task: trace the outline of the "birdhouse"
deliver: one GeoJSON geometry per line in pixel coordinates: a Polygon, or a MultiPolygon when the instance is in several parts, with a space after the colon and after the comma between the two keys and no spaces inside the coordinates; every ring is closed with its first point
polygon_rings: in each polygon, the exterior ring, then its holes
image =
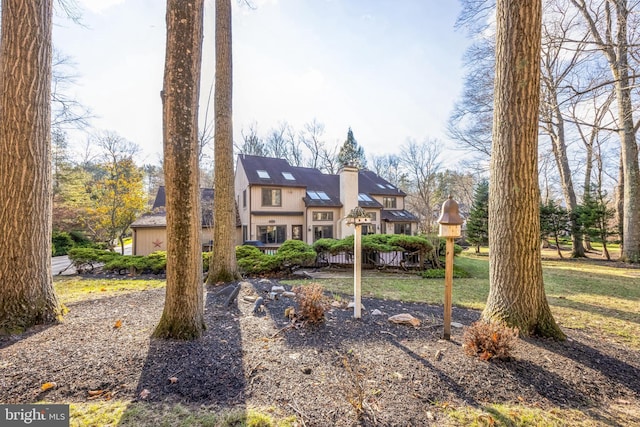
{"type": "Polygon", "coordinates": [[[442,207],[441,214],[438,220],[439,226],[439,237],[448,237],[453,238],[461,236],[461,226],[464,221],[463,220],[459,213],[459,207],[457,202],[451,196],[443,203],[442,207]]]}

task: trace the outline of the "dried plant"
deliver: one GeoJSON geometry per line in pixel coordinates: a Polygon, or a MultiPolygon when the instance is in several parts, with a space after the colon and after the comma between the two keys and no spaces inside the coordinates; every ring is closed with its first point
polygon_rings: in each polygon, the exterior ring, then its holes
{"type": "Polygon", "coordinates": [[[318,323],[322,321],[328,306],[328,298],[324,295],[322,285],[315,283],[297,287],[293,290],[296,295],[296,301],[298,305],[298,308],[296,312],[296,317],[301,320],[311,323],[318,323]]]}
{"type": "Polygon", "coordinates": [[[347,400],[354,409],[356,421],[360,421],[368,416],[375,422],[375,413],[367,402],[369,395],[366,387],[368,372],[365,366],[360,360],[358,356],[350,349],[345,355],[341,356],[341,362],[347,378],[339,378],[341,384],[347,400]]]}
{"type": "Polygon", "coordinates": [[[518,335],[518,329],[509,327],[502,323],[493,323],[481,320],[474,323],[466,329],[463,335],[463,346],[467,355],[476,356],[483,360],[489,360],[493,358],[502,359],[509,359],[516,339],[518,335]]]}

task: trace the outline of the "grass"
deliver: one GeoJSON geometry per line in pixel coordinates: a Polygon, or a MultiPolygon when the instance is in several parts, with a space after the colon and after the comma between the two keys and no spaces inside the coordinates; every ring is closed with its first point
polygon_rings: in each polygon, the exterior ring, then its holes
{"type": "MultiPolygon", "coordinates": [[[[555,250],[544,250],[543,271],[546,293],[554,316],[563,328],[584,329],[597,336],[603,336],[636,349],[640,348],[640,269],[621,267],[611,263],[589,260],[573,260],[566,256],[564,260],[558,260],[555,250]]],[[[362,279],[362,294],[369,297],[435,304],[443,304],[444,292],[444,279],[427,279],[406,275],[400,280],[397,276],[371,273],[364,271],[362,279]]],[[[454,259],[455,265],[471,274],[471,278],[453,279],[453,305],[480,310],[484,308],[489,290],[489,267],[486,247],[479,256],[468,252],[454,259]]],[[[328,290],[341,295],[352,295],[354,281],[350,278],[331,278],[327,279],[313,279],[328,290]]],[[[302,280],[286,281],[290,284],[304,284],[302,280]]]]}
{"type": "Polygon", "coordinates": [[[166,427],[238,427],[242,426],[253,427],[290,427],[295,425],[295,418],[280,416],[274,408],[240,408],[224,411],[202,405],[192,407],[179,404],[157,404],[133,403],[125,401],[109,401],[97,403],[76,403],[70,405],[70,427],[136,427],[143,426],[166,427]]]}
{"type": "MultiPolygon", "coordinates": [[[[569,259],[568,252],[564,260],[559,260],[554,249],[543,252],[543,272],[547,296],[556,319],[563,328],[582,329],[595,337],[609,339],[640,351],[640,269],[618,267],[613,263],[608,263],[569,259]]],[[[76,403],[71,405],[72,426],[221,426],[285,427],[296,425],[295,417],[289,417],[273,408],[247,408],[225,409],[204,406],[170,405],[155,405],[139,402],[110,401],[106,402],[76,403]]],[[[478,408],[465,406],[456,408],[445,404],[440,406],[447,418],[446,425],[467,426],[562,426],[566,425],[587,426],[632,424],[637,413],[629,415],[629,423],[625,422],[625,408],[608,408],[593,414],[562,408],[547,408],[494,404],[478,408]]],[[[395,275],[364,271],[362,282],[363,295],[379,298],[443,304],[444,279],[424,279],[414,275],[395,275]]],[[[120,280],[90,279],[74,277],[56,277],[54,284],[57,294],[64,304],[103,297],[125,292],[138,292],[165,286],[165,281],[158,280],[124,279],[120,280]]],[[[465,252],[455,260],[456,266],[470,273],[471,278],[453,279],[453,304],[459,307],[483,309],[489,290],[489,273],[487,252],[484,248],[480,255],[465,252]]],[[[349,298],[353,291],[353,280],[348,272],[341,278],[313,279],[335,294],[337,299],[349,298]]],[[[301,280],[285,282],[292,285],[310,283],[301,280]]]]}
{"type": "Polygon", "coordinates": [[[137,292],[163,287],[165,286],[165,280],[121,279],[89,279],[73,276],[56,276],[54,279],[54,287],[57,295],[61,302],[66,305],[83,300],[96,299],[124,293],[137,292]]]}

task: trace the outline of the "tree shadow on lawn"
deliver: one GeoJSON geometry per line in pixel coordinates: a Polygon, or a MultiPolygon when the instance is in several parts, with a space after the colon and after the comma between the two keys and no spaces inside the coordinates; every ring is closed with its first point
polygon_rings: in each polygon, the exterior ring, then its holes
{"type": "Polygon", "coordinates": [[[207,328],[199,339],[192,341],[177,341],[152,338],[147,358],[144,364],[136,391],[139,401],[156,402],[205,403],[209,405],[234,406],[243,404],[246,385],[243,364],[240,324],[238,318],[240,314],[238,308],[232,307],[221,310],[213,306],[225,303],[223,298],[217,297],[210,289],[206,296],[205,311],[205,321],[207,328]]]}
{"type": "Polygon", "coordinates": [[[552,306],[556,306],[578,310],[594,314],[596,314],[621,320],[640,324],[640,313],[621,310],[615,308],[600,306],[572,300],[568,298],[549,297],[549,301],[552,306]]]}

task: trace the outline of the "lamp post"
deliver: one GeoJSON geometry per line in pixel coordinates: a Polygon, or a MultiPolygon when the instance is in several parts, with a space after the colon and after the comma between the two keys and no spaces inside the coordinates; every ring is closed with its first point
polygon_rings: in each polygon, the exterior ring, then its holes
{"type": "Polygon", "coordinates": [[[371,217],[360,207],[355,207],[346,217],[348,225],[352,225],[355,227],[354,240],[354,318],[361,319],[361,264],[362,260],[361,247],[361,226],[364,224],[371,224],[371,217]]]}
{"type": "Polygon", "coordinates": [[[438,220],[439,225],[439,237],[446,237],[446,254],[445,277],[444,317],[444,339],[449,340],[451,335],[452,299],[453,266],[454,252],[454,239],[461,236],[461,226],[464,220],[460,217],[458,204],[450,195],[447,201],[443,202],[441,214],[438,220]]]}

